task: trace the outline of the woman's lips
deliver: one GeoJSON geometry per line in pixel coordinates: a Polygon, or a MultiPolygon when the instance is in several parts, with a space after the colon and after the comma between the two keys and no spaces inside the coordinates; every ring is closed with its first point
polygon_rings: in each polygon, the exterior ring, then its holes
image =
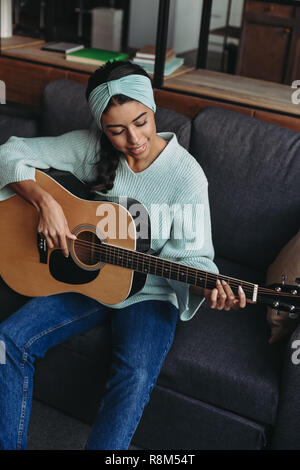
{"type": "Polygon", "coordinates": [[[142,145],[134,148],[129,149],[129,153],[133,154],[134,155],[138,155],[142,153],[146,150],[146,143],[142,145]]]}

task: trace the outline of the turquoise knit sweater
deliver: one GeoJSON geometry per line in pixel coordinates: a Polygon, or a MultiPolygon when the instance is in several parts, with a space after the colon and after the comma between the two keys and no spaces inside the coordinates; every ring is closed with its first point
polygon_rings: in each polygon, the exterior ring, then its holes
{"type": "MultiPolygon", "coordinates": [[[[217,274],[218,270],[213,261],[214,253],[211,236],[211,226],[207,186],[207,180],[202,169],[196,161],[178,142],[174,133],[159,133],[168,143],[162,152],[149,167],[138,173],[133,172],[128,165],[126,159],[122,157],[117,170],[114,186],[105,196],[124,197],[136,199],[146,207],[150,216],[152,231],[151,247],[161,258],[175,261],[217,274]],[[161,216],[166,209],[165,217],[161,216]]],[[[98,143],[95,133],[86,130],[78,130],[56,137],[22,138],[12,137],[0,147],[0,200],[4,200],[15,194],[7,185],[11,183],[35,178],[35,169],[45,169],[52,168],[68,171],[84,182],[94,181],[96,173],[96,151],[98,143]]],[[[139,292],[118,304],[109,306],[113,308],[121,308],[137,302],[153,299],[168,301],[178,307],[181,320],[189,320],[196,312],[204,298],[189,292],[189,285],[180,282],[149,275],[144,288],[139,292]]]]}

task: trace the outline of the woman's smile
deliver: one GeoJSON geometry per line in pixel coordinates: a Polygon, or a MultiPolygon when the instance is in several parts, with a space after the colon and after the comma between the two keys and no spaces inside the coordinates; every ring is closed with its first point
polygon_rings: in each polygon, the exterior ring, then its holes
{"type": "Polygon", "coordinates": [[[130,148],[128,149],[128,153],[129,153],[135,156],[142,155],[140,154],[144,153],[147,147],[147,143],[145,143],[141,145],[136,147],[130,148]]]}

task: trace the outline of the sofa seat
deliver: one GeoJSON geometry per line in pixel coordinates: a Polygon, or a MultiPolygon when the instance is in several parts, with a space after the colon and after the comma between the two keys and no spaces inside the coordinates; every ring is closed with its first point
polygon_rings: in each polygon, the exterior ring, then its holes
{"type": "MultiPolygon", "coordinates": [[[[280,371],[282,364],[282,346],[277,344],[270,346],[268,342],[269,330],[265,316],[265,306],[248,304],[245,309],[222,311],[210,309],[205,302],[193,319],[187,322],[181,322],[176,332],[174,345],[167,357],[159,380],[159,384],[190,397],[238,414],[256,421],[270,424],[274,424],[278,402],[280,371]]],[[[221,273],[242,279],[254,282],[262,281],[262,274],[253,270],[224,259],[216,258],[216,262],[221,273]]]]}
{"type": "MultiPolygon", "coordinates": [[[[212,310],[204,304],[192,320],[178,323],[174,343],[164,363],[157,385],[185,396],[242,416],[253,421],[274,424],[278,402],[280,371],[282,364],[282,345],[268,345],[269,329],[265,319],[265,308],[257,305],[249,305],[244,309],[225,311],[212,310]]],[[[97,327],[48,351],[44,359],[37,362],[36,396],[51,405],[56,406],[85,421],[92,422],[105,390],[105,379],[110,357],[110,344],[109,326],[97,327]],[[66,378],[69,377],[67,384],[70,389],[66,391],[66,378]],[[81,372],[80,377],[76,373],[77,367],[81,372]]],[[[263,284],[263,277],[261,273],[221,258],[215,259],[221,273],[242,279],[263,284]]]]}

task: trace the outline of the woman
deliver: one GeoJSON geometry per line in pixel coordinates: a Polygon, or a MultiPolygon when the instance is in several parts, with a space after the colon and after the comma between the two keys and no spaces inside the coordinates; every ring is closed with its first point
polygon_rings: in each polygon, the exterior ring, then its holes
{"type": "MultiPolygon", "coordinates": [[[[99,69],[90,77],[86,95],[99,132],[74,131],[59,137],[25,139],[13,137],[0,148],[0,199],[5,199],[16,192],[36,207],[39,214],[38,230],[45,238],[50,248],[59,247],[68,257],[68,240],[76,238],[70,230],[62,208],[55,199],[34,181],[35,168],[45,169],[50,167],[70,171],[100,194],[130,197],[140,201],[149,209],[162,203],[177,208],[186,205],[194,209],[198,206],[204,208],[202,220],[195,220],[204,236],[199,238],[193,231],[194,212],[184,220],[184,238],[176,236],[175,231],[179,210],[173,212],[173,217],[162,222],[158,213],[151,210],[151,224],[166,230],[167,236],[157,235],[152,237],[152,248],[163,258],[172,259],[205,270],[218,272],[213,260],[214,253],[211,238],[207,183],[204,173],[193,157],[179,145],[173,133],[157,134],[154,120],[155,106],[151,82],[143,69],[128,62],[113,62],[99,69]]],[[[7,363],[0,368],[0,449],[25,449],[32,397],[32,389],[35,358],[43,356],[49,348],[106,321],[111,321],[113,350],[111,367],[107,384],[107,390],[85,449],[127,449],[138,424],[167,354],[172,344],[178,319],[187,320],[192,317],[205,297],[211,308],[226,309],[244,307],[246,303],[245,294],[241,289],[236,300],[229,286],[218,283],[212,291],[191,287],[186,284],[148,275],[145,287],[141,291],[117,305],[107,306],[75,292],[33,299],[0,324],[0,339],[6,343],[7,363]]]]}

